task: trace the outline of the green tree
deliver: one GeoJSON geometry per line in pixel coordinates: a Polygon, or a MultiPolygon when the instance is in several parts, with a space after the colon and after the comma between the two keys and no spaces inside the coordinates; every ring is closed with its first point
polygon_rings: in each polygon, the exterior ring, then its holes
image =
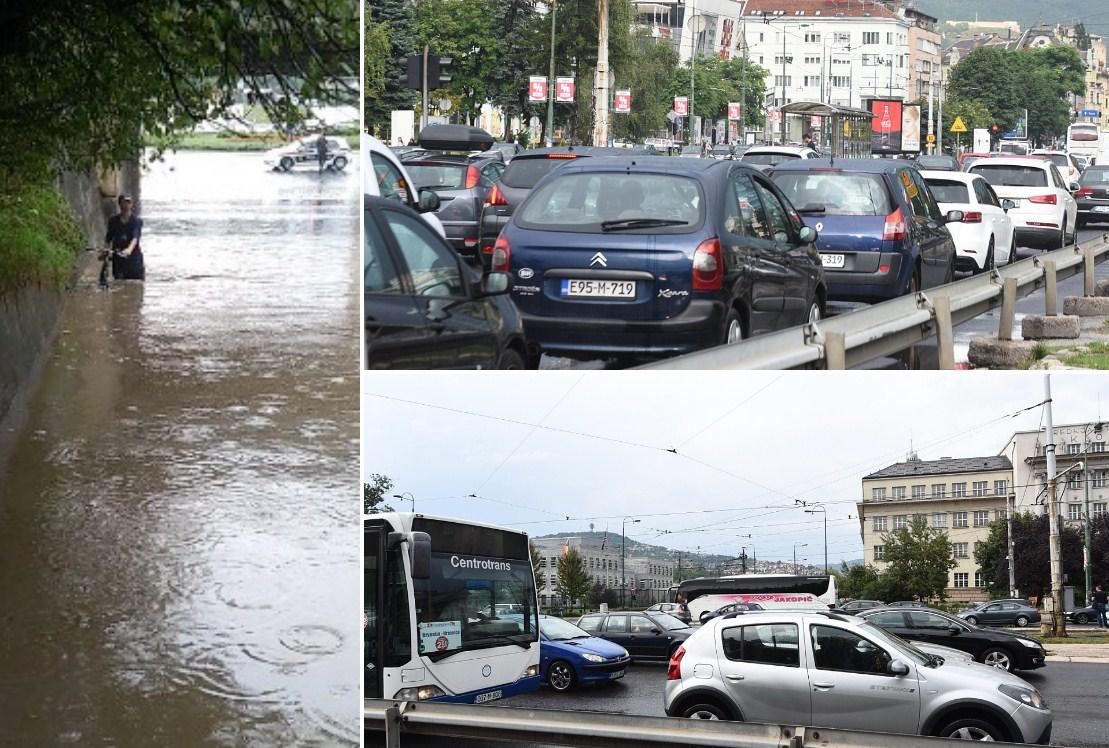
{"type": "Polygon", "coordinates": [[[652,37],[647,29],[639,29],[633,38],[634,62],[616,72],[616,90],[626,89],[631,92],[632,108],[631,113],[612,116],[612,130],[615,138],[640,141],[647,137],[656,136],[667,124],[666,115],[673,108],[669,93],[669,86],[678,66],[678,54],[672,43],[652,37]]]}
{"type": "Polygon", "coordinates": [[[878,581],[879,573],[873,566],[861,564],[850,567],[844,562],[838,572],[834,572],[836,576],[838,595],[843,598],[860,599],[868,599],[868,589],[878,581]]]}
{"type": "Polygon", "coordinates": [[[358,5],[348,0],[318,0],[312,3],[291,3],[284,0],[210,0],[199,4],[172,0],[119,3],[58,0],[50,2],[5,3],[0,15],[4,30],[0,50],[0,161],[9,170],[38,169],[45,164],[65,166],[110,165],[137,158],[146,137],[167,142],[177,133],[207,118],[228,113],[234,94],[242,85],[277,125],[297,120],[308,101],[356,103],[359,50],[358,5]]]}
{"type": "Polygon", "coordinates": [[[544,576],[540,569],[543,558],[542,554],[533,542],[529,541],[529,548],[531,561],[533,568],[533,579],[536,590],[543,588],[544,576]]]}
{"type": "Polygon", "coordinates": [[[883,580],[892,587],[899,588],[912,597],[922,601],[933,596],[943,599],[949,572],[956,564],[952,556],[951,544],[947,534],[929,527],[926,518],[915,515],[905,527],[883,534],[887,567],[882,573],[883,580]]]}
{"type": "Polygon", "coordinates": [[[619,605],[619,592],[608,587],[602,581],[595,581],[590,591],[589,595],[588,604],[591,609],[598,609],[602,603],[608,604],[612,609],[619,605]]]}
{"type": "Polygon", "coordinates": [[[1003,130],[1010,129],[1021,115],[1022,103],[1021,82],[1013,54],[1001,48],[984,46],[974,50],[953,67],[948,84],[948,95],[958,100],[977,101],[989,111],[1003,130]]]}
{"type": "Polygon", "coordinates": [[[387,65],[392,48],[388,26],[372,21],[371,15],[368,11],[365,15],[365,29],[364,42],[365,46],[364,67],[364,101],[377,100],[382,96],[386,88],[386,81],[387,65]]]}
{"type": "Polygon", "coordinates": [[[415,14],[414,5],[408,0],[367,0],[366,17],[370,23],[388,29],[389,45],[387,49],[380,47],[380,39],[373,40],[378,53],[382,55],[382,87],[364,91],[364,120],[369,131],[379,133],[390,125],[392,111],[414,109],[418,96],[415,91],[406,87],[406,57],[416,52],[414,33],[415,14]]]}
{"type": "MultiPolygon", "coordinates": [[[[1013,516],[1013,531],[1015,582],[1020,594],[1040,597],[1050,592],[1049,529],[1048,517],[1022,513],[1013,516]]],[[[1083,537],[1081,531],[1074,528],[1063,526],[1060,533],[1062,570],[1071,583],[1081,586],[1083,578],[1083,537]]],[[[1002,550],[991,557],[984,557],[983,562],[995,558],[996,570],[994,577],[999,588],[1006,589],[1008,582],[1008,562],[1004,543],[1001,543],[1002,550]]]]}
{"type": "Polygon", "coordinates": [[[575,603],[581,604],[586,598],[592,586],[592,581],[586,570],[584,560],[576,549],[571,548],[567,550],[565,554],[558,559],[557,570],[558,578],[555,589],[560,598],[564,599],[573,607],[575,603]]]}
{"type": "Polygon", "coordinates": [[[392,512],[393,508],[384,502],[385,496],[392,490],[394,483],[389,477],[378,474],[371,474],[368,483],[364,483],[364,513],[371,513],[392,512]]]}
{"type": "Polygon", "coordinates": [[[991,523],[986,540],[975,544],[974,557],[984,584],[993,596],[1008,596],[1007,539],[1007,522],[1002,518],[991,523]]]}
{"type": "Polygon", "coordinates": [[[1080,21],[1074,26],[1074,39],[1076,47],[1080,51],[1088,51],[1091,47],[1091,38],[1085,27],[1084,23],[1080,21]]]}

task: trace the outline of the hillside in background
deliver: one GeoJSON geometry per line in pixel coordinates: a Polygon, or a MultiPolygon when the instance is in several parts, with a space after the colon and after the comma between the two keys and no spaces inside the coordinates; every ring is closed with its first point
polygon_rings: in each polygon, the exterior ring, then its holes
{"type": "Polygon", "coordinates": [[[1051,3],[1045,3],[1040,0],[1006,0],[1002,3],[995,0],[915,0],[915,7],[943,21],[974,21],[976,16],[982,21],[995,20],[1018,21],[1023,30],[1041,21],[1049,24],[1062,23],[1072,24],[1083,20],[1091,33],[1109,34],[1109,13],[1104,6],[1084,0],[1057,0],[1051,3]]]}

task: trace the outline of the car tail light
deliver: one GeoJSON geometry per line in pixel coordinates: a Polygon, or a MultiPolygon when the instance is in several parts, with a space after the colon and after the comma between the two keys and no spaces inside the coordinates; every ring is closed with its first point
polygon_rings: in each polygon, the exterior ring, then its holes
{"type": "Polygon", "coordinates": [[[477,186],[480,179],[480,171],[475,166],[471,165],[467,167],[465,185],[466,190],[477,186]]]}
{"type": "Polygon", "coordinates": [[[1057,204],[1057,199],[1055,194],[1032,196],[1028,198],[1029,202],[1039,204],[1048,204],[1053,205],[1057,204]]]}
{"type": "Polygon", "coordinates": [[[1075,194],[1076,197],[1088,197],[1093,195],[1093,189],[1088,187],[1081,187],[1075,194]]]}
{"type": "Polygon", "coordinates": [[[507,206],[508,202],[501,191],[499,190],[499,186],[495,184],[487,196],[485,202],[486,205],[499,206],[507,206]]]}
{"type": "Polygon", "coordinates": [[[882,239],[886,241],[904,241],[906,230],[906,226],[902,212],[899,208],[887,216],[884,226],[882,239]]]}
{"type": "Polygon", "coordinates": [[[968,211],[970,212],[964,212],[964,216],[963,223],[982,223],[982,212],[968,211]]]}
{"type": "Polygon", "coordinates": [[[493,249],[491,261],[491,272],[508,272],[510,267],[511,249],[509,243],[503,232],[497,239],[493,249]]]}
{"type": "Polygon", "coordinates": [[[681,675],[680,664],[686,653],[684,646],[680,646],[670,658],[667,673],[667,680],[681,680],[681,675]]]}
{"type": "Polygon", "coordinates": [[[718,238],[714,237],[703,242],[698,246],[693,256],[692,267],[692,287],[694,291],[708,291],[721,289],[723,284],[723,261],[720,243],[718,238]]]}

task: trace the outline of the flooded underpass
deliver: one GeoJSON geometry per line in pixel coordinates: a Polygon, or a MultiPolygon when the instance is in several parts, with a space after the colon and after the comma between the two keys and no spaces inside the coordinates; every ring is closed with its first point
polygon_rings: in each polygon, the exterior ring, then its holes
{"type": "Polygon", "coordinates": [[[358,174],[266,173],[258,155],[180,153],[150,167],[139,202],[148,281],[115,283],[109,291],[97,290],[94,268],[70,298],[40,386],[0,477],[0,745],[191,745],[356,744],[359,738],[358,536],[358,174]]]}

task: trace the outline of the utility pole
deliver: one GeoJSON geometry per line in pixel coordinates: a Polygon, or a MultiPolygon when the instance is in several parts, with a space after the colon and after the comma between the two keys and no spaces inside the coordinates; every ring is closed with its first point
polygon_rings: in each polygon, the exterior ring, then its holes
{"type": "Polygon", "coordinates": [[[1059,507],[1057,499],[1056,472],[1056,446],[1054,440],[1050,378],[1049,373],[1045,378],[1045,405],[1046,439],[1045,450],[1048,481],[1047,485],[1050,533],[1049,538],[1049,552],[1051,576],[1051,596],[1052,606],[1050,623],[1045,623],[1041,628],[1042,633],[1049,633],[1053,636],[1066,637],[1065,620],[1063,602],[1059,507]]]}
{"type": "Polygon", "coordinates": [[[940,71],[940,83],[938,101],[938,108],[937,123],[939,132],[937,136],[936,153],[942,156],[943,152],[943,114],[944,92],[944,82],[942,62],[942,56],[941,54],[940,71]]]}
{"type": "Polygon", "coordinates": [[[700,31],[699,24],[697,20],[695,0],[691,4],[691,14],[689,19],[689,23],[691,32],[691,74],[689,107],[688,111],[689,117],[689,145],[695,145],[694,122],[695,82],[695,76],[697,49],[700,31]]]}
{"type": "Polygon", "coordinates": [[[428,122],[429,94],[428,87],[428,68],[429,46],[425,44],[422,54],[421,81],[421,130],[427,126],[428,122]]]}
{"type": "Polygon", "coordinates": [[[781,104],[779,107],[779,111],[781,119],[780,134],[780,141],[783,146],[786,142],[786,123],[784,113],[781,113],[781,109],[785,106],[787,94],[786,77],[786,27],[783,23],[782,30],[782,95],[781,104]]]}
{"type": "Polygon", "coordinates": [[[745,96],[745,88],[747,61],[747,49],[745,33],[745,25],[741,17],[740,21],[741,25],[741,35],[740,37],[742,60],[739,103],[740,101],[740,118],[737,133],[740,145],[745,143],[745,123],[747,108],[745,96]]]}
{"type": "MultiPolygon", "coordinates": [[[[1084,428],[1083,464],[1084,496],[1084,583],[1085,595],[1088,602],[1092,589],[1092,584],[1090,560],[1091,554],[1090,499],[1090,475],[1088,461],[1090,424],[1084,428]]],[[[1094,433],[1101,433],[1103,429],[1103,424],[1099,422],[1093,425],[1094,433]]]]}
{"type": "Polygon", "coordinates": [[[553,144],[553,127],[555,84],[555,26],[557,11],[557,0],[552,0],[551,7],[551,33],[548,87],[547,115],[545,145],[550,148],[553,144]]]}
{"type": "MultiPolygon", "coordinates": [[[[928,85],[928,135],[934,136],[933,104],[935,83],[932,80],[930,74],[928,85]]],[[[930,154],[934,152],[934,144],[929,142],[928,151],[930,154]]],[[[929,138],[930,142],[933,139],[929,138]]]]}
{"type": "Polygon", "coordinates": [[[1015,578],[1013,531],[1013,521],[1011,501],[1016,497],[1012,494],[1008,494],[1006,498],[1007,538],[1007,543],[1009,586],[1010,596],[1014,598],[1017,597],[1015,578]]]}
{"type": "Polygon", "coordinates": [[[593,140],[595,146],[603,147],[608,145],[608,0],[598,0],[598,56],[595,76],[594,93],[595,123],[593,140]]]}
{"type": "Polygon", "coordinates": [[[626,525],[629,521],[634,524],[642,520],[628,517],[624,517],[622,521],[621,538],[621,606],[623,609],[625,598],[626,583],[625,570],[625,548],[626,540],[625,529],[626,525]]]}

